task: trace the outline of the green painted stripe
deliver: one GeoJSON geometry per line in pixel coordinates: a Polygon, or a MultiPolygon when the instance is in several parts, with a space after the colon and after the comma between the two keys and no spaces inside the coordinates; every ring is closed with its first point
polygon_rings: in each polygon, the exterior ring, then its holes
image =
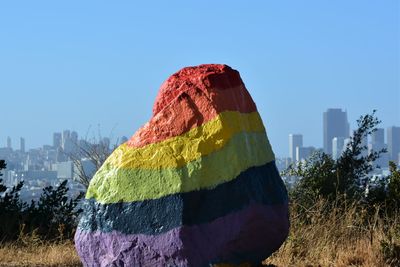
{"type": "Polygon", "coordinates": [[[169,168],[152,170],[146,169],[129,169],[117,168],[109,164],[104,164],[94,176],[89,186],[86,196],[87,199],[93,198],[98,202],[103,204],[110,203],[141,201],[151,199],[155,199],[175,193],[182,193],[197,190],[211,188],[223,183],[234,179],[243,171],[251,167],[263,165],[274,160],[274,155],[265,132],[263,133],[244,133],[235,134],[224,147],[220,150],[203,157],[197,159],[180,168],[169,168]]]}

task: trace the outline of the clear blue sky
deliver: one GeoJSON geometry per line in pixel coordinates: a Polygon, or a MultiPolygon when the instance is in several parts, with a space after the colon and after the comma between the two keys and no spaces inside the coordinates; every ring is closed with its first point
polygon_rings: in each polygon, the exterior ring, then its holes
{"type": "Polygon", "coordinates": [[[21,135],[25,137],[28,149],[51,143],[53,132],[69,128],[83,135],[91,125],[95,130],[99,124],[105,137],[112,131],[114,136],[131,135],[149,119],[153,102],[161,83],[171,74],[185,66],[207,63],[225,63],[238,70],[255,101],[266,125],[270,140],[277,155],[285,157],[288,153],[288,133],[303,133],[305,145],[322,146],[322,112],[331,107],[346,108],[352,124],[361,115],[376,109],[384,127],[400,124],[400,6],[398,0],[376,1],[323,1],[133,1],[1,1],[0,9],[0,146],[5,146],[7,136],[11,136],[15,148],[21,135]]]}

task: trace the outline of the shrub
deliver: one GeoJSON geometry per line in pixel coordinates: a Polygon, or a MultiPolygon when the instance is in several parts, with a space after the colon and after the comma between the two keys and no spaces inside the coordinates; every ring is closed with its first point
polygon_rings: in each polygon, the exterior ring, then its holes
{"type": "MultiPolygon", "coordinates": [[[[34,233],[44,239],[65,238],[72,238],[75,229],[78,215],[82,211],[76,207],[83,196],[82,193],[70,200],[67,195],[69,189],[67,186],[67,180],[63,181],[58,187],[48,187],[44,188],[38,202],[32,201],[30,205],[20,199],[20,192],[24,184],[23,182],[18,183],[17,185],[11,188],[6,187],[0,178],[0,200],[0,240],[6,241],[9,240],[15,240],[22,234],[34,233]]],[[[0,170],[7,168],[4,160],[0,160],[0,170]]]]}

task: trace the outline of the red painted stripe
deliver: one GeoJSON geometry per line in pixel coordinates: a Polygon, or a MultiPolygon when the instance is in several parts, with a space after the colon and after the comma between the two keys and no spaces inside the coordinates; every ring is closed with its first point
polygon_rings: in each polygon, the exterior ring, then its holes
{"type": "Polygon", "coordinates": [[[199,88],[207,94],[208,89],[217,88],[220,90],[226,90],[243,85],[243,84],[238,71],[234,70],[227,65],[213,64],[206,64],[197,66],[184,68],[172,75],[163,83],[160,89],[153,108],[153,114],[156,114],[166,106],[174,99],[182,93],[190,88],[199,88]]]}
{"type": "Polygon", "coordinates": [[[188,75],[183,77],[178,75],[181,72],[185,72],[186,68],[170,77],[161,87],[160,91],[153,109],[154,114],[150,121],[137,131],[128,142],[128,146],[139,147],[149,144],[159,142],[172,137],[181,135],[193,128],[200,126],[204,123],[213,119],[221,112],[226,111],[238,111],[242,113],[250,113],[258,110],[256,106],[241,80],[238,72],[224,65],[215,65],[222,66],[223,72],[219,73],[215,71],[199,75],[188,75]]]}

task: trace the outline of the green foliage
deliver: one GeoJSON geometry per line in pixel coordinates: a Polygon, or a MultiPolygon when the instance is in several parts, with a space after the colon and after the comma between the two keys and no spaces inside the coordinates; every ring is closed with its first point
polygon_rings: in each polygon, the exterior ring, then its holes
{"type": "Polygon", "coordinates": [[[7,190],[4,196],[0,198],[0,238],[7,239],[16,237],[19,229],[19,223],[22,219],[22,210],[27,207],[26,203],[22,202],[19,197],[19,193],[23,185],[23,182],[19,182],[16,186],[12,187],[9,191],[7,190]]]}
{"type": "Polygon", "coordinates": [[[361,116],[359,120],[357,120],[358,128],[354,131],[349,143],[343,153],[336,162],[336,168],[338,180],[337,189],[338,193],[344,193],[351,198],[361,199],[359,198],[363,196],[368,179],[369,174],[373,171],[374,162],[378,159],[381,154],[386,152],[386,148],[379,151],[373,151],[367,155],[367,147],[362,141],[368,139],[366,138],[378,129],[376,127],[381,121],[375,117],[375,109],[372,114],[368,114],[364,116],[361,116]]]}
{"type": "Polygon", "coordinates": [[[25,224],[28,230],[32,231],[36,229],[39,235],[46,238],[54,238],[59,234],[67,238],[71,238],[76,227],[77,218],[81,210],[76,208],[80,199],[81,199],[83,195],[82,193],[77,197],[73,199],[68,199],[67,194],[68,193],[67,180],[64,180],[56,189],[51,186],[44,188],[42,193],[38,202],[32,201],[31,204],[25,212],[27,215],[27,219],[25,220],[25,224]],[[62,229],[61,234],[60,231],[60,225],[62,229]]]}
{"type": "Polygon", "coordinates": [[[332,194],[336,193],[336,182],[335,161],[328,155],[320,151],[316,151],[306,162],[301,162],[297,165],[292,165],[286,173],[288,175],[296,176],[301,178],[297,184],[290,193],[292,197],[297,199],[303,197],[312,201],[319,196],[329,197],[332,194]]]}
{"type": "Polygon", "coordinates": [[[386,152],[386,150],[374,151],[367,153],[367,148],[362,140],[367,140],[367,136],[376,131],[376,127],[380,122],[375,116],[375,111],[370,114],[360,117],[357,121],[358,127],[353,133],[344,151],[338,159],[334,160],[331,156],[319,151],[313,154],[307,161],[292,165],[284,173],[284,175],[296,176],[299,177],[299,181],[290,193],[291,198],[295,200],[299,207],[306,209],[312,206],[318,198],[330,199],[333,203],[338,201],[343,202],[352,201],[361,202],[365,201],[365,193],[368,183],[370,174],[374,169],[374,162],[381,154],[386,152]]]}
{"type": "MultiPolygon", "coordinates": [[[[6,168],[6,164],[4,160],[0,160],[0,177],[4,175],[1,173],[1,169],[2,170],[6,168]]],[[[2,179],[0,179],[0,193],[1,193],[5,192],[7,188],[3,185],[2,184],[2,179]]]]}
{"type": "MultiPolygon", "coordinates": [[[[19,227],[18,223],[22,220],[22,215],[21,211],[26,208],[26,204],[21,201],[19,197],[19,193],[23,185],[23,182],[18,183],[18,184],[10,189],[2,184],[2,179],[0,179],[0,191],[3,195],[0,198],[0,238],[4,238],[15,237],[18,232],[19,227]]],[[[0,171],[6,168],[6,164],[4,160],[0,160],[0,171]]]]}
{"type": "MultiPolygon", "coordinates": [[[[34,232],[44,239],[53,239],[61,236],[63,238],[71,238],[75,230],[78,216],[81,210],[76,208],[83,195],[82,193],[73,199],[69,199],[67,195],[69,189],[67,186],[67,180],[63,181],[58,187],[54,188],[50,186],[43,189],[43,191],[38,202],[32,201],[30,205],[25,202],[21,201],[19,194],[23,186],[23,182],[18,183],[15,187],[9,188],[2,184],[2,180],[0,178],[0,193],[4,193],[0,197],[0,240],[14,240],[20,235],[22,230],[25,234],[34,232]]],[[[0,160],[0,170],[6,167],[5,161],[0,160]]]]}
{"type": "Polygon", "coordinates": [[[387,264],[391,266],[400,266],[400,228],[393,228],[388,225],[399,225],[400,203],[400,172],[394,163],[390,161],[390,176],[379,179],[370,177],[375,167],[374,163],[385,150],[366,152],[367,148],[363,141],[378,128],[375,127],[381,122],[375,116],[375,112],[361,117],[358,121],[358,128],[354,131],[349,143],[340,157],[336,160],[321,151],[314,153],[308,160],[289,167],[282,175],[299,176],[297,184],[289,191],[291,202],[292,214],[296,214],[296,221],[302,226],[314,226],[320,224],[315,222],[315,218],[328,218],[335,214],[348,214],[349,206],[354,214],[360,217],[360,221],[349,220],[348,225],[361,229],[370,229],[364,233],[369,236],[372,245],[374,233],[379,221],[385,232],[380,239],[380,250],[387,264]],[[326,204],[315,213],[316,208],[321,201],[326,204]]]}
{"type": "Polygon", "coordinates": [[[394,162],[389,162],[389,166],[391,174],[378,182],[369,190],[366,200],[369,205],[376,205],[381,207],[381,213],[386,215],[390,217],[394,217],[400,213],[400,170],[398,170],[394,162]]]}
{"type": "Polygon", "coordinates": [[[388,197],[389,204],[393,206],[393,208],[397,210],[398,212],[400,209],[400,171],[396,166],[394,162],[390,162],[390,167],[391,175],[387,178],[389,178],[388,191],[387,189],[388,195],[387,199],[388,197]]]}

